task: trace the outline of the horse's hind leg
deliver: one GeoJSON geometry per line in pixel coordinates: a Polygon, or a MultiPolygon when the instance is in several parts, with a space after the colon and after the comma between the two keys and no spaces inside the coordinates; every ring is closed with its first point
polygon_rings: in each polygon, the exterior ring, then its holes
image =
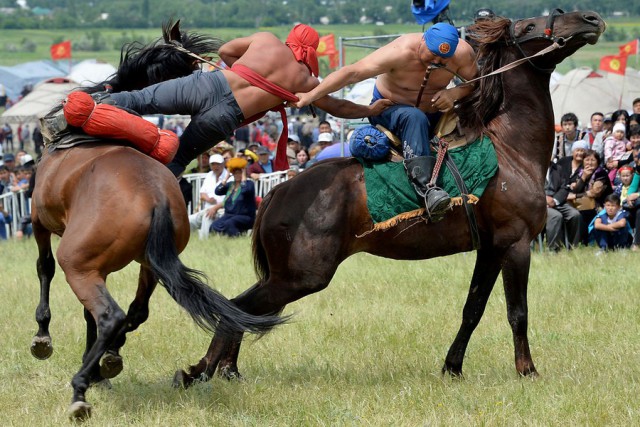
{"type": "Polygon", "coordinates": [[[40,284],[40,300],[35,313],[36,320],[38,324],[38,330],[32,341],[31,348],[31,352],[33,356],[39,359],[46,359],[50,357],[53,351],[52,341],[50,336],[49,327],[51,316],[49,301],[50,285],[55,273],[55,260],[52,253],[51,246],[51,232],[43,227],[37,219],[33,221],[33,232],[38,248],[37,271],[40,284]]]}
{"type": "Polygon", "coordinates": [[[100,361],[100,375],[104,378],[112,378],[118,375],[123,369],[123,363],[122,358],[119,354],[119,350],[123,347],[126,341],[126,334],[135,330],[148,319],[149,313],[149,300],[157,284],[157,279],[150,269],[141,265],[139,275],[138,286],[135,298],[130,305],[127,314],[124,327],[119,333],[100,361]]]}
{"type": "Polygon", "coordinates": [[[468,296],[463,310],[462,323],[457,335],[448,352],[442,371],[443,373],[448,372],[454,376],[462,376],[462,365],[467,346],[473,332],[479,323],[486,307],[487,302],[501,269],[502,255],[492,248],[483,248],[478,250],[476,262],[468,296]]]}
{"type": "Polygon", "coordinates": [[[507,315],[512,331],[514,341],[516,370],[521,375],[525,376],[530,375],[536,377],[537,373],[531,356],[527,334],[528,322],[527,288],[530,265],[530,250],[529,243],[521,241],[507,251],[503,268],[503,279],[507,309],[507,315]]]}

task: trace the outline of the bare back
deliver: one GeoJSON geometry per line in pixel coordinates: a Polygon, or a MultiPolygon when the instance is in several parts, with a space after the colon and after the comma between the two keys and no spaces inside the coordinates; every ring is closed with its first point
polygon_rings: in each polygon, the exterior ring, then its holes
{"type": "MultiPolygon", "coordinates": [[[[220,56],[227,63],[238,63],[250,68],[273,83],[293,93],[309,91],[319,83],[310,73],[308,68],[303,64],[297,61],[290,49],[274,35],[266,32],[261,32],[245,38],[233,40],[225,44],[220,50],[220,56]]],[[[229,82],[232,91],[245,117],[249,117],[272,108],[283,102],[283,100],[259,88],[250,85],[246,80],[229,70],[222,71],[229,82]]]]}

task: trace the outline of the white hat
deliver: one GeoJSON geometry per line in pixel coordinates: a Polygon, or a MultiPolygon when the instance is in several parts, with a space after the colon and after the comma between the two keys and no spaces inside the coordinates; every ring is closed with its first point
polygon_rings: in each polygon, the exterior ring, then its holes
{"type": "Polygon", "coordinates": [[[325,133],[320,133],[318,137],[318,142],[333,142],[333,134],[329,132],[323,132],[325,133]]]}
{"type": "Polygon", "coordinates": [[[288,140],[290,140],[294,141],[298,143],[300,143],[300,138],[295,134],[288,134],[288,140]]]}
{"type": "Polygon", "coordinates": [[[34,163],[33,162],[33,158],[31,155],[27,154],[25,154],[21,159],[21,165],[23,166],[30,162],[34,163]]]}
{"type": "Polygon", "coordinates": [[[626,128],[624,124],[620,122],[616,122],[613,128],[613,132],[619,131],[626,132],[626,128]]]}
{"type": "Polygon", "coordinates": [[[224,158],[219,154],[214,154],[210,156],[209,163],[216,163],[223,164],[224,162],[224,158]]]}

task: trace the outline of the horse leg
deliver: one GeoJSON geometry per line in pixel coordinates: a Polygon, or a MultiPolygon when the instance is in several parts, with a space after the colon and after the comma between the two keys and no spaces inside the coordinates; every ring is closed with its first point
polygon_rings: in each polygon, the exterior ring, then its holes
{"type": "MultiPolygon", "coordinates": [[[[84,353],[82,366],[73,378],[71,383],[73,390],[72,403],[68,411],[70,417],[82,421],[91,415],[91,405],[86,402],[85,393],[88,388],[97,378],[96,374],[99,375],[99,362],[102,356],[125,324],[125,314],[108,292],[103,278],[96,273],[89,273],[70,268],[66,264],[61,264],[67,275],[67,279],[72,289],[87,311],[87,317],[92,317],[97,329],[97,333],[93,345],[89,346],[94,337],[92,333],[92,322],[87,321],[87,348],[84,353]]],[[[62,255],[58,259],[65,259],[62,255]]]]}
{"type": "Polygon", "coordinates": [[[479,323],[486,307],[487,302],[501,269],[501,263],[503,255],[494,248],[481,248],[477,253],[477,257],[469,292],[467,298],[463,311],[462,322],[456,337],[449,350],[442,369],[443,375],[446,371],[453,376],[462,376],[462,365],[467,346],[473,332],[479,323]]]}
{"type": "Polygon", "coordinates": [[[44,360],[50,357],[53,351],[52,341],[50,336],[49,327],[51,316],[49,301],[50,285],[55,273],[55,260],[52,253],[51,246],[51,232],[42,226],[36,216],[32,224],[34,236],[38,247],[37,271],[40,284],[40,300],[35,313],[36,320],[38,324],[38,330],[31,343],[31,354],[38,359],[44,360]]]}
{"type": "Polygon", "coordinates": [[[527,334],[528,324],[528,313],[527,296],[528,278],[530,266],[530,253],[529,242],[521,241],[507,251],[503,268],[503,279],[507,310],[507,317],[512,330],[514,342],[516,371],[522,376],[538,376],[531,356],[527,334]]]}
{"type": "Polygon", "coordinates": [[[138,286],[135,298],[130,305],[128,310],[124,327],[120,332],[102,358],[100,362],[100,375],[104,378],[112,378],[118,375],[123,369],[123,361],[121,355],[119,355],[119,349],[123,347],[126,341],[126,334],[135,330],[148,319],[149,313],[149,300],[157,284],[157,279],[150,269],[141,265],[139,275],[138,286]]]}

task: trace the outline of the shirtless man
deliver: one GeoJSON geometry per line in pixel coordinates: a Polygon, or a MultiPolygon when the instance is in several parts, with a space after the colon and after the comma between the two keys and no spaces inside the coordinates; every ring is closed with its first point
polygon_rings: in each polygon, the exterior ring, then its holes
{"type": "Polygon", "coordinates": [[[346,86],[378,75],[374,91],[374,100],[383,98],[393,101],[396,105],[386,110],[379,116],[370,118],[372,124],[381,124],[400,137],[404,145],[403,149],[406,158],[427,154],[429,141],[427,128],[436,116],[453,108],[455,102],[470,93],[474,87],[469,85],[450,89],[446,89],[453,76],[449,71],[438,69],[432,71],[418,108],[414,108],[428,64],[441,64],[467,79],[475,78],[476,70],[473,50],[468,43],[458,38],[456,29],[449,24],[439,23],[429,28],[424,34],[418,33],[405,34],[353,64],[344,67],[328,75],[321,83],[308,93],[296,93],[301,100],[294,104],[300,108],[309,104],[326,95],[336,91],[346,86]],[[432,51],[428,45],[435,46],[432,51]]]}
{"type": "MultiPolygon", "coordinates": [[[[311,91],[318,83],[318,63],[316,51],[319,41],[318,33],[311,27],[300,24],[295,26],[284,44],[272,33],[263,32],[230,41],[220,48],[219,56],[231,68],[210,73],[197,71],[188,76],[156,84],[139,91],[113,93],[107,102],[145,114],[191,114],[191,121],[180,138],[180,146],[175,157],[168,167],[177,176],[182,173],[189,162],[218,142],[232,135],[235,129],[242,126],[244,121],[253,119],[271,109],[282,107],[285,100],[290,100],[294,92],[311,91]],[[250,83],[247,79],[260,80],[250,83]],[[276,87],[268,88],[269,83],[276,87]]],[[[313,103],[331,114],[346,118],[356,118],[379,114],[392,102],[388,101],[364,106],[322,95],[313,103]]],[[[283,155],[286,163],[286,135],[283,130],[284,142],[283,155]]]]}
{"type": "MultiPolygon", "coordinates": [[[[449,24],[439,23],[431,27],[424,33],[414,33],[403,35],[353,64],[346,66],[327,76],[319,85],[309,92],[296,94],[301,100],[294,104],[300,108],[347,85],[377,76],[373,100],[388,99],[396,104],[377,116],[368,118],[373,125],[382,125],[400,138],[403,143],[404,159],[429,155],[429,128],[434,126],[442,113],[452,109],[456,101],[469,94],[474,89],[471,85],[445,89],[454,75],[443,69],[437,69],[431,72],[417,108],[415,107],[427,67],[431,64],[439,64],[467,79],[473,79],[477,73],[474,50],[467,42],[458,38],[457,30],[449,24]]],[[[428,210],[440,211],[442,207],[447,207],[450,200],[444,191],[439,190],[426,197],[428,210]]]]}

